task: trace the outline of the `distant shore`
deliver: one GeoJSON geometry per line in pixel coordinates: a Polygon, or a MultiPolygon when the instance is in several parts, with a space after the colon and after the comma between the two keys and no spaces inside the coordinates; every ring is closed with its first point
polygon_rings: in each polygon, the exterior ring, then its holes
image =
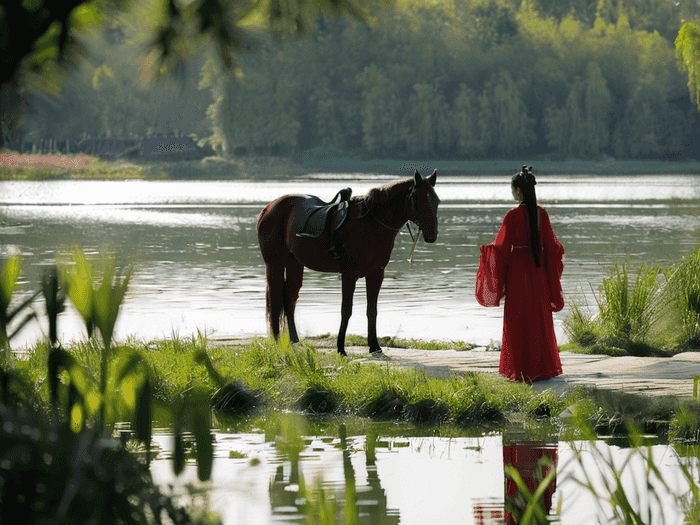
{"type": "Polygon", "coordinates": [[[329,157],[318,151],[304,153],[298,157],[238,157],[229,159],[210,157],[200,160],[138,162],[126,159],[106,160],[87,155],[29,155],[12,152],[0,153],[0,180],[124,179],[221,180],[295,178],[324,173],[393,174],[400,176],[418,171],[425,175],[436,169],[443,176],[490,176],[514,174],[523,164],[533,165],[535,174],[548,175],[656,175],[700,174],[700,162],[694,160],[686,161],[663,160],[647,161],[607,159],[599,160],[567,160],[561,161],[524,159],[520,160],[481,160],[477,161],[447,160],[364,159],[349,157],[329,157]]]}

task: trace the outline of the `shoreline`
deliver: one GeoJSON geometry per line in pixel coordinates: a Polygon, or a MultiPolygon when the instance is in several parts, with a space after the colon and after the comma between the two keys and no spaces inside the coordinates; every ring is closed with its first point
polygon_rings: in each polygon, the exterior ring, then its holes
{"type": "Polygon", "coordinates": [[[562,161],[525,159],[521,160],[437,160],[367,159],[348,157],[326,157],[321,154],[311,155],[304,153],[297,157],[238,157],[234,158],[208,157],[198,160],[133,161],[129,159],[108,160],[81,154],[60,154],[30,155],[7,152],[0,154],[0,180],[59,180],[78,179],[99,180],[103,179],[118,180],[144,179],[149,180],[221,180],[299,178],[325,173],[329,174],[352,173],[371,175],[411,173],[416,170],[424,174],[436,168],[441,176],[499,176],[515,173],[523,163],[533,165],[537,175],[609,175],[623,176],[646,175],[700,175],[700,162],[695,160],[658,160],[650,161],[605,159],[601,160],[585,160],[571,159],[562,161]]]}

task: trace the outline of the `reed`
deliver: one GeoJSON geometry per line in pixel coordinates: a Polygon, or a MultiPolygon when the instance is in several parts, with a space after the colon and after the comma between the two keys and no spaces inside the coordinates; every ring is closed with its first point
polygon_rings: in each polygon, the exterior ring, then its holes
{"type": "Polygon", "coordinates": [[[594,345],[600,337],[600,330],[592,315],[583,308],[581,304],[577,302],[572,302],[569,315],[564,320],[564,329],[570,341],[584,347],[588,347],[594,345]]]}
{"type": "Polygon", "coordinates": [[[604,336],[612,340],[620,340],[626,343],[644,341],[649,331],[660,304],[659,297],[660,286],[658,280],[660,268],[656,266],[649,268],[643,266],[639,269],[633,286],[631,286],[626,264],[620,266],[616,265],[610,276],[604,279],[601,289],[602,297],[598,302],[600,310],[600,326],[603,332],[604,336]]]}
{"type": "Polygon", "coordinates": [[[681,348],[687,348],[695,350],[700,349],[700,247],[696,252],[684,258],[673,268],[669,272],[665,295],[667,303],[677,321],[677,345],[681,348]]]}

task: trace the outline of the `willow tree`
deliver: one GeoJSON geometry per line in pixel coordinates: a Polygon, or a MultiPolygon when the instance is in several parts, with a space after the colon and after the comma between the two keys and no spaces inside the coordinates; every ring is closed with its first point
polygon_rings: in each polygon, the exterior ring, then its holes
{"type": "Polygon", "coordinates": [[[700,83],[698,80],[700,77],[700,26],[695,23],[689,22],[682,25],[675,40],[676,52],[676,57],[681,70],[688,73],[688,86],[691,98],[700,112],[700,83]]]}

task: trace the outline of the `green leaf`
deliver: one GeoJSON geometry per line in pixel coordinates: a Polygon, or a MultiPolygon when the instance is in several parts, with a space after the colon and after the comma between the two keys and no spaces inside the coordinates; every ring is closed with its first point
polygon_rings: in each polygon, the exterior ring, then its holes
{"type": "Polygon", "coordinates": [[[180,419],[182,415],[182,411],[181,409],[176,417],[174,432],[174,441],[173,464],[173,471],[176,476],[178,476],[183,472],[185,465],[185,449],[182,436],[182,428],[180,419]]]}
{"type": "Polygon", "coordinates": [[[5,263],[0,280],[0,307],[4,310],[6,310],[10,303],[12,294],[15,288],[18,277],[20,273],[22,263],[20,258],[15,256],[11,258],[5,263]]]}
{"type": "Polygon", "coordinates": [[[197,473],[200,481],[207,481],[211,475],[213,464],[213,437],[211,433],[210,428],[208,405],[206,404],[194,412],[193,417],[193,427],[197,448],[197,473]]]}
{"type": "Polygon", "coordinates": [[[76,248],[73,252],[74,267],[66,274],[67,288],[68,296],[88,327],[88,335],[91,336],[91,327],[94,322],[93,307],[93,279],[91,267],[88,263],[84,253],[81,249],[76,248]]]}
{"type": "Polygon", "coordinates": [[[73,356],[61,348],[52,348],[49,354],[48,361],[48,377],[47,377],[49,385],[51,402],[55,405],[58,401],[58,388],[60,381],[60,374],[61,370],[69,370],[78,363],[73,356]]]}
{"type": "Polygon", "coordinates": [[[79,5],[73,9],[70,15],[70,25],[73,30],[84,32],[101,24],[102,18],[100,9],[96,2],[87,2],[79,5]]]}
{"type": "Polygon", "coordinates": [[[150,451],[152,431],[152,404],[153,394],[150,382],[148,377],[146,377],[140,390],[137,398],[134,422],[133,424],[135,432],[136,438],[140,440],[145,444],[147,451],[150,451]]]}

